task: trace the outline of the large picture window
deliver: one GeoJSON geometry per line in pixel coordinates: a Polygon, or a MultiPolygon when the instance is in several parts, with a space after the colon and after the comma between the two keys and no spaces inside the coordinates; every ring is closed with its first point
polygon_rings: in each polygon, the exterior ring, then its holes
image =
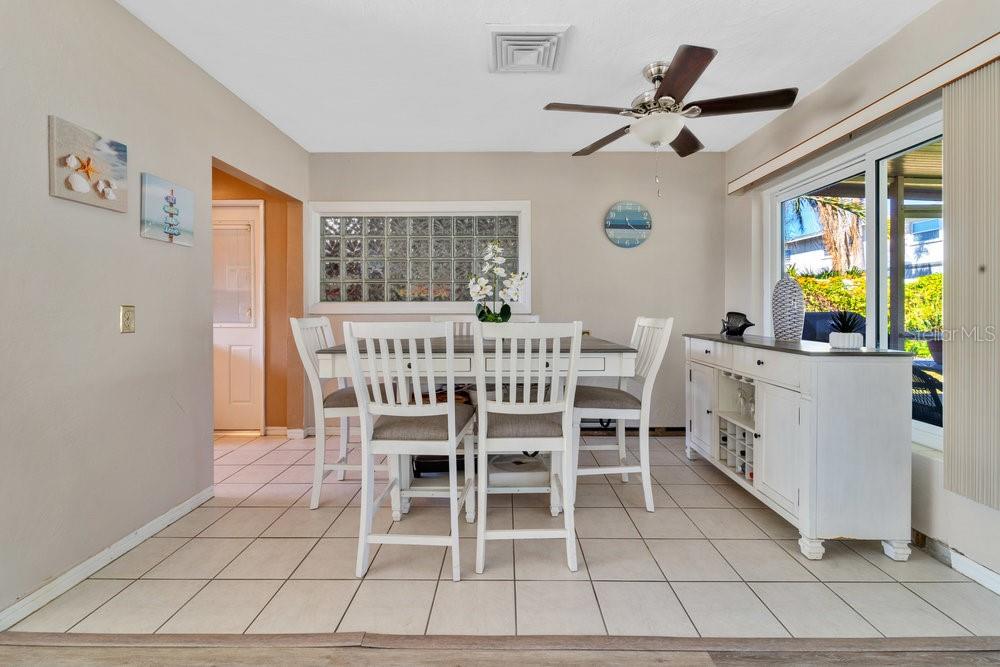
{"type": "Polygon", "coordinates": [[[306,265],[312,313],[409,312],[471,312],[471,300],[468,289],[469,278],[480,269],[480,259],[489,241],[498,241],[518,271],[529,271],[528,230],[530,211],[526,202],[330,202],[313,204],[313,222],[308,232],[312,241],[306,265]]]}
{"type": "Polygon", "coordinates": [[[783,272],[794,278],[804,290],[806,313],[803,339],[827,341],[834,312],[845,310],[863,315],[866,346],[906,350],[915,353],[912,377],[912,409],[914,441],[941,448],[944,392],[941,353],[944,267],[942,262],[946,228],[942,191],[942,145],[940,111],[932,111],[899,121],[871,139],[841,148],[837,156],[768,191],[765,196],[772,224],[765,226],[765,322],[770,321],[769,300],[770,289],[783,272]]]}

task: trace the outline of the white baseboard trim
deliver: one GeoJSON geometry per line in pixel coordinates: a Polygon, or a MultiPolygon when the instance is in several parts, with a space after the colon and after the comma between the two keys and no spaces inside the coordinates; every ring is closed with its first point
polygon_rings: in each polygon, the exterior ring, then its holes
{"type": "Polygon", "coordinates": [[[75,566],[0,612],[0,631],[4,631],[99,570],[146,539],[152,536],[214,496],[214,486],[210,486],[146,524],[100,552],[75,566]]]}
{"type": "Polygon", "coordinates": [[[995,593],[1000,594],[1000,574],[970,559],[959,552],[951,550],[951,564],[954,569],[987,588],[995,593]]]}
{"type": "Polygon", "coordinates": [[[286,429],[286,436],[290,439],[304,439],[306,436],[306,429],[286,429]]]}

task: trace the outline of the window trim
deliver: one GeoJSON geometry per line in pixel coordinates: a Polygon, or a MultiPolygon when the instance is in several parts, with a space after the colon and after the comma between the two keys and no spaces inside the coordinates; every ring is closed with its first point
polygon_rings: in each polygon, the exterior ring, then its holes
{"type": "MultiPolygon", "coordinates": [[[[803,194],[863,171],[865,175],[866,234],[874,234],[866,239],[866,272],[871,273],[874,266],[877,280],[866,280],[866,341],[874,340],[879,348],[888,347],[885,333],[888,328],[888,292],[887,288],[888,252],[885,224],[881,209],[884,192],[878,162],[943,135],[943,114],[940,102],[936,101],[905,116],[868,136],[847,143],[831,155],[820,156],[791,175],[760,192],[763,213],[762,238],[762,289],[761,300],[764,335],[772,336],[771,290],[783,272],[781,202],[803,194]],[[873,304],[877,304],[877,317],[871,317],[873,304]]],[[[912,441],[933,449],[943,450],[943,428],[912,420],[912,441]]]]}
{"type": "Polygon", "coordinates": [[[501,201],[313,201],[309,203],[309,215],[304,228],[303,250],[304,284],[306,311],[311,314],[468,314],[472,312],[472,302],[463,301],[433,302],[325,302],[320,300],[320,218],[351,213],[397,215],[458,215],[475,214],[516,215],[518,219],[518,270],[528,272],[520,303],[510,304],[513,313],[530,313],[532,289],[531,254],[531,202],[527,200],[501,201]]]}

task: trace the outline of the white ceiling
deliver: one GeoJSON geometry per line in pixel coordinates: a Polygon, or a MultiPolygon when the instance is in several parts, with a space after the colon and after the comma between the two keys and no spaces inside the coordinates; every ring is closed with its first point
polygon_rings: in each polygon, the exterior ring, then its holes
{"type": "MultiPolygon", "coordinates": [[[[555,0],[119,0],[127,9],[309,151],[573,151],[625,124],[618,117],[542,111],[548,101],[624,106],[648,85],[639,72],[648,61],[670,58],[681,42],[713,47],[720,52],[687,100],[793,86],[808,94],[934,4],[933,0],[555,0]],[[554,73],[489,73],[489,23],[528,24],[571,24],[554,73]]],[[[695,119],[690,126],[709,150],[727,150],[781,112],[695,119]]],[[[641,145],[628,136],[611,148],[636,151],[641,145]]]]}

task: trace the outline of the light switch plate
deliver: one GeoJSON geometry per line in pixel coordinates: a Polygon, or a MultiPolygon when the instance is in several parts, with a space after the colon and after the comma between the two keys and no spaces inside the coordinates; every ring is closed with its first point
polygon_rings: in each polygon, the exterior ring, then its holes
{"type": "Polygon", "coordinates": [[[135,305],[121,305],[120,310],[120,333],[135,333],[135,305]]]}

